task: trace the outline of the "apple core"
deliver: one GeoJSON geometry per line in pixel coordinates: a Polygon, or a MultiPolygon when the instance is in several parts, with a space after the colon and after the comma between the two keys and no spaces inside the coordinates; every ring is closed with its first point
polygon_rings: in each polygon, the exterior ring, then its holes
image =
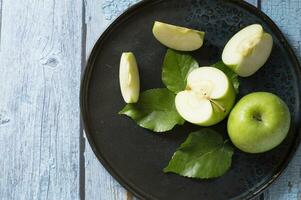
{"type": "Polygon", "coordinates": [[[188,75],[187,81],[187,85],[186,90],[179,92],[176,97],[175,101],[177,110],[182,117],[186,120],[197,125],[208,126],[215,124],[219,122],[226,117],[232,107],[234,103],[235,97],[235,92],[232,84],[229,80],[227,76],[220,70],[216,68],[212,67],[201,67],[194,70],[188,75]]]}

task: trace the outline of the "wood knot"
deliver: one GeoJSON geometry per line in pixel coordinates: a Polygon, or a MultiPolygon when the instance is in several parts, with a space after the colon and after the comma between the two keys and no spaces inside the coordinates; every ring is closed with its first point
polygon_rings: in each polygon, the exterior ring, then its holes
{"type": "Polygon", "coordinates": [[[53,68],[58,67],[56,66],[60,63],[59,62],[56,58],[50,57],[52,58],[47,59],[46,62],[43,63],[44,66],[48,66],[53,68]]]}

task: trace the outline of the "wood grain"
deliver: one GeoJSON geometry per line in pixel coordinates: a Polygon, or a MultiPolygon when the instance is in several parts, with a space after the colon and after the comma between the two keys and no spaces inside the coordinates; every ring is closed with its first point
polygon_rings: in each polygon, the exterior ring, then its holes
{"type": "Polygon", "coordinates": [[[63,0],[59,1],[51,0],[46,1],[2,0],[1,5],[2,10],[1,25],[0,79],[1,100],[0,105],[0,154],[1,160],[0,165],[0,199],[79,199],[79,141],[80,121],[78,93],[79,89],[81,66],[81,22],[82,5],[80,0],[63,0]]]}
{"type": "Polygon", "coordinates": [[[1,36],[2,30],[1,32],[2,26],[2,4],[3,4],[2,0],[0,0],[0,51],[1,49],[1,36]]]}

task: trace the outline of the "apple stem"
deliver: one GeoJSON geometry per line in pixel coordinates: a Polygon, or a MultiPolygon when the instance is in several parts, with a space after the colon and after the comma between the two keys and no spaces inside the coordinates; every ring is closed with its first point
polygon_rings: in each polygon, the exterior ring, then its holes
{"type": "Polygon", "coordinates": [[[221,105],[217,102],[215,100],[209,99],[209,101],[210,101],[218,107],[222,112],[226,112],[226,109],[221,105]]]}
{"type": "Polygon", "coordinates": [[[254,114],[253,117],[254,119],[260,122],[262,122],[262,118],[261,118],[260,114],[254,114]]]}

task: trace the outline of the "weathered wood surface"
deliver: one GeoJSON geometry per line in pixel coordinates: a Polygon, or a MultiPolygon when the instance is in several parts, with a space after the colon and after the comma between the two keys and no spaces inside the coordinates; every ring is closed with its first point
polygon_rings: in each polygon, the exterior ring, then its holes
{"type": "Polygon", "coordinates": [[[81,0],[62,0],[58,1],[52,0],[44,1],[12,0],[0,0],[1,43],[0,48],[0,92],[1,96],[0,107],[0,199],[79,199],[79,176],[80,172],[79,161],[79,138],[80,128],[79,97],[79,87],[81,68],[81,34],[82,4],[81,0]]]}
{"type": "MultiPolygon", "coordinates": [[[[78,96],[81,71],[85,60],[88,56],[96,40],[105,29],[120,13],[138,0],[50,0],[44,1],[14,0],[0,0],[0,92],[1,96],[0,107],[0,199],[63,199],[114,200],[133,199],[107,172],[96,159],[88,143],[83,138],[83,133],[80,126],[78,96]]],[[[297,0],[247,0],[254,5],[258,6],[278,24],[290,41],[300,59],[301,56],[301,1],[297,0]]],[[[264,195],[264,199],[271,200],[301,200],[301,151],[300,149],[284,174],[264,195]]]]}

